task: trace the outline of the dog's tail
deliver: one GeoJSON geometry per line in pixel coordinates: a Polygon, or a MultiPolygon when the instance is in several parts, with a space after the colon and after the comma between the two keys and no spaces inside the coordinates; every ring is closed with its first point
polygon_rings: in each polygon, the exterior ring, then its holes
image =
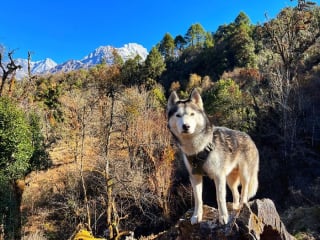
{"type": "Polygon", "coordinates": [[[249,184],[248,195],[248,199],[254,197],[257,192],[258,188],[258,180],[259,162],[259,156],[258,153],[256,158],[255,165],[252,169],[251,176],[251,178],[249,184]]]}

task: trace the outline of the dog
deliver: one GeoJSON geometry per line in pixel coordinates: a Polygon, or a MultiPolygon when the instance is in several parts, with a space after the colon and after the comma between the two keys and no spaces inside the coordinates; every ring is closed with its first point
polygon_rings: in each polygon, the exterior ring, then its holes
{"type": "Polygon", "coordinates": [[[203,211],[202,189],[203,187],[203,176],[207,176],[214,180],[216,192],[220,224],[228,224],[229,218],[226,201],[226,185],[228,185],[232,193],[233,199],[232,208],[238,210],[251,198],[256,194],[258,187],[259,155],[257,148],[250,136],[243,132],[229,129],[230,128],[213,126],[210,122],[207,115],[204,110],[202,98],[197,89],[193,89],[188,99],[180,99],[174,90],[168,98],[167,109],[168,127],[176,141],[182,153],[184,163],[189,173],[190,181],[193,189],[194,199],[194,212],[191,218],[191,224],[195,224],[202,221],[203,211]],[[241,185],[241,197],[237,188],[241,185]]]}

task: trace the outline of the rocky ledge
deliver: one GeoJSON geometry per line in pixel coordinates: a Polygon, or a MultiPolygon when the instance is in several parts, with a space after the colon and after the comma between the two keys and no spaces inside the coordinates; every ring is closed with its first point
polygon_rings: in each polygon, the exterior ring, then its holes
{"type": "Polygon", "coordinates": [[[223,226],[218,223],[218,210],[208,206],[204,206],[204,211],[203,220],[200,224],[191,225],[190,218],[193,212],[193,209],[188,210],[180,219],[174,227],[158,235],[155,239],[168,240],[172,239],[179,240],[184,240],[188,239],[192,240],[196,239],[207,240],[217,239],[230,240],[250,240],[254,239],[261,240],[293,240],[295,238],[287,232],[286,228],[280,218],[273,201],[269,199],[258,199],[248,203],[239,211],[229,210],[230,216],[230,220],[229,224],[223,226]]]}

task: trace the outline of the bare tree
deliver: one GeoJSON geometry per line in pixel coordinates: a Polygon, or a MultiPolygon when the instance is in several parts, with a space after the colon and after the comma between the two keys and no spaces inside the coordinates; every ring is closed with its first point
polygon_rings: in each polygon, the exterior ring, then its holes
{"type": "Polygon", "coordinates": [[[2,75],[0,89],[0,96],[4,95],[3,94],[3,89],[6,82],[9,77],[11,76],[10,85],[11,86],[9,90],[13,91],[12,90],[12,85],[14,84],[15,78],[15,74],[17,69],[21,69],[23,67],[20,65],[18,65],[14,62],[13,57],[14,51],[10,51],[8,54],[9,59],[9,63],[5,64],[3,61],[3,56],[1,52],[0,55],[0,67],[2,71],[2,75]]]}
{"type": "Polygon", "coordinates": [[[272,90],[270,93],[272,98],[271,100],[281,115],[281,127],[285,146],[284,157],[293,149],[293,146],[296,141],[297,121],[299,115],[301,103],[303,102],[303,96],[300,92],[301,79],[299,79],[299,73],[303,71],[303,63],[304,59],[310,52],[310,50],[320,38],[320,25],[318,11],[304,8],[304,1],[299,1],[299,8],[287,8],[282,10],[276,18],[267,22],[263,28],[262,34],[266,34],[263,39],[264,47],[272,53],[272,59],[268,60],[268,67],[264,68],[264,74],[269,78],[272,90]]]}
{"type": "Polygon", "coordinates": [[[28,77],[30,81],[32,77],[31,74],[31,58],[32,52],[28,51],[28,77]]]}

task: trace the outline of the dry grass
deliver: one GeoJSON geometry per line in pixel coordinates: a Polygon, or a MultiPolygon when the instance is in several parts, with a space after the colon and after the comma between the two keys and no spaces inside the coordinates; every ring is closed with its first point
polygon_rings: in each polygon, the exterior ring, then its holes
{"type": "MultiPolygon", "coordinates": [[[[95,108],[85,120],[85,132],[83,146],[81,140],[82,135],[81,122],[77,122],[79,116],[75,115],[81,113],[73,106],[69,106],[64,125],[56,127],[63,130],[50,150],[49,154],[53,165],[50,169],[31,173],[25,181],[29,183],[25,188],[22,203],[23,214],[25,221],[23,228],[26,236],[37,236],[40,231],[46,234],[48,239],[63,239],[68,238],[78,223],[87,219],[84,197],[84,191],[81,184],[80,170],[82,166],[86,187],[88,191],[91,213],[97,219],[98,229],[104,225],[106,197],[106,185],[105,172],[106,158],[103,152],[106,136],[101,129],[101,125],[108,123],[107,119],[103,123],[90,120],[94,115],[96,120],[102,117],[99,108],[95,108]],[[72,129],[67,128],[70,124],[72,129]]],[[[157,222],[162,221],[161,212],[168,216],[170,212],[170,190],[172,169],[175,151],[169,147],[170,141],[170,134],[167,130],[163,114],[152,109],[146,104],[147,96],[143,95],[135,88],[132,93],[122,96],[126,99],[118,100],[116,113],[117,119],[114,124],[109,146],[108,158],[113,187],[113,195],[116,199],[118,207],[117,214],[126,220],[122,225],[125,230],[132,229],[138,224],[143,224],[147,221],[157,222]],[[127,103],[135,103],[127,109],[123,106],[129,107],[127,103]],[[129,95],[136,97],[127,99],[129,95]]]]}
{"type": "Polygon", "coordinates": [[[22,240],[48,240],[46,239],[48,238],[44,237],[44,233],[42,231],[36,230],[35,232],[28,235],[22,237],[22,240]]]}

